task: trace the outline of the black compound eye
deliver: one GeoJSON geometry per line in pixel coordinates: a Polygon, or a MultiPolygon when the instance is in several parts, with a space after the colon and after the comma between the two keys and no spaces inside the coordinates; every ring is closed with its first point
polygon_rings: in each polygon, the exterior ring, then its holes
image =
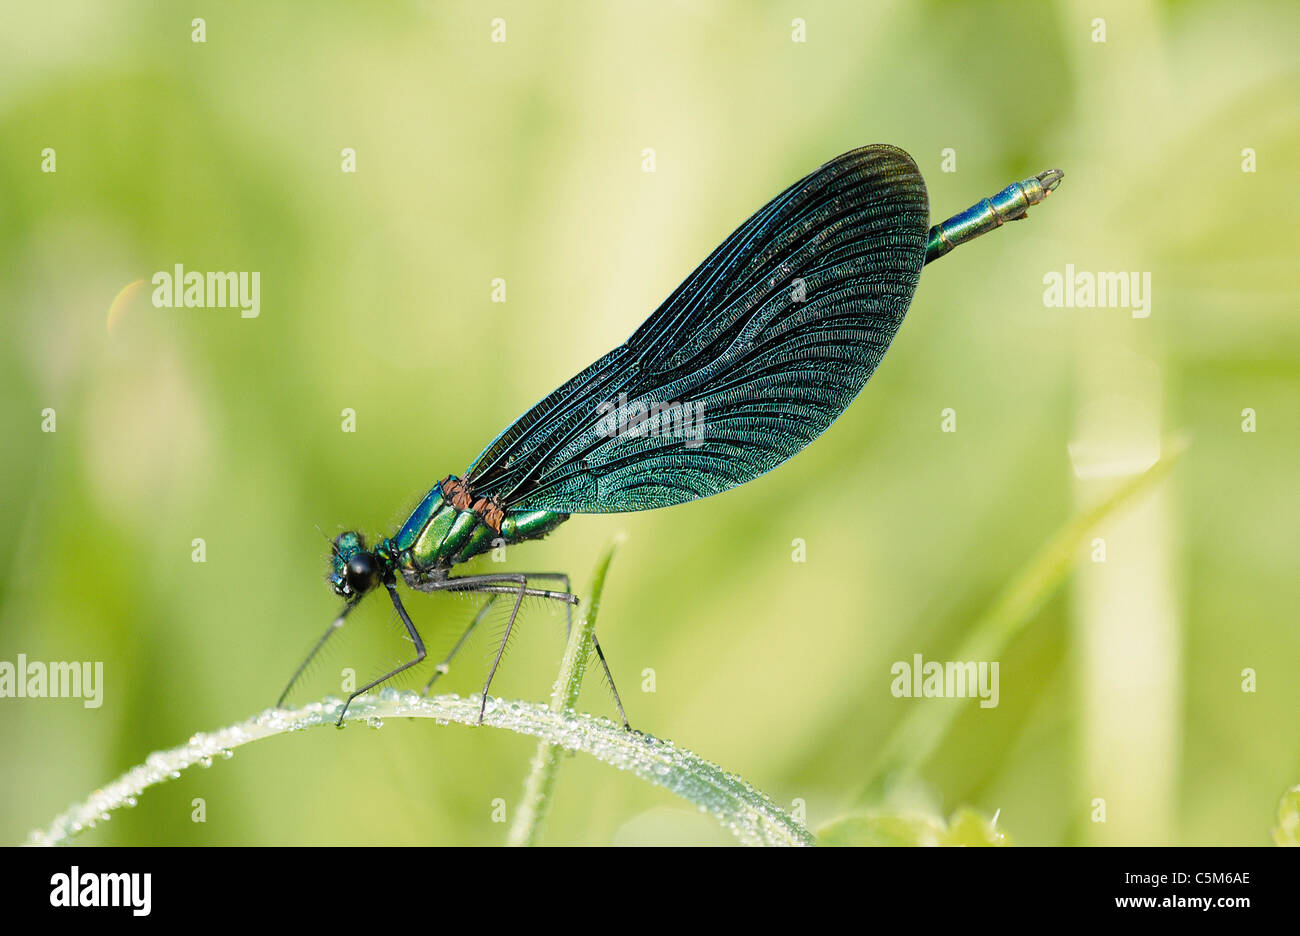
{"type": "Polygon", "coordinates": [[[346,583],[352,591],[359,593],[365,591],[371,587],[376,573],[374,558],[368,553],[363,552],[356,555],[349,560],[345,573],[346,583]]]}

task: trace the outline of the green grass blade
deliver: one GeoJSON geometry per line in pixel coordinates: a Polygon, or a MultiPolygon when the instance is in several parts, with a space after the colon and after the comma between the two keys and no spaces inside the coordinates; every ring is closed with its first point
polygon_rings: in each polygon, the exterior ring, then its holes
{"type": "MultiPolygon", "coordinates": [[[[584,611],[570,633],[559,673],[553,688],[550,706],[552,712],[564,712],[576,709],[581,686],[592,650],[591,636],[594,630],[605,579],[619,541],[609,545],[597,564],[584,611]]],[[[562,752],[558,745],[542,739],[532,760],[530,773],[525,783],[524,796],[508,835],[507,844],[515,847],[540,844],[542,829],[552,801],[562,752]]]]}
{"type": "MultiPolygon", "coordinates": [[[[811,845],[815,842],[808,830],[744,780],[686,750],[647,734],[627,731],[610,720],[571,712],[554,712],[546,704],[490,699],[483,724],[539,738],[568,750],[581,751],[688,800],[710,814],[746,844],[775,845],[811,845]]],[[[186,745],[152,754],[140,764],[28,837],[27,845],[64,845],[83,830],[109,818],[114,810],[133,804],[145,789],[177,776],[187,767],[228,756],[237,747],[268,737],[333,724],[341,701],[331,698],[296,710],[268,710],[237,725],[193,736],[186,745]]],[[[345,721],[381,724],[383,719],[425,717],[446,724],[476,725],[479,717],[479,698],[450,695],[423,698],[415,692],[400,693],[386,688],[377,698],[363,697],[353,702],[345,721]]]]}

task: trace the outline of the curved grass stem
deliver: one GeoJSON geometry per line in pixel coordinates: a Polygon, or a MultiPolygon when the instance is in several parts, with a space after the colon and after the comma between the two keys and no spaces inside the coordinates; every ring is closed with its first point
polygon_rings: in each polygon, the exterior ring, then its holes
{"type": "MultiPolygon", "coordinates": [[[[761,845],[814,845],[812,833],[748,783],[689,751],[647,734],[628,731],[612,721],[538,703],[489,699],[482,724],[538,738],[542,747],[558,759],[560,750],[583,752],[686,799],[713,816],[743,843],[761,845]]],[[[245,721],[213,732],[194,735],[186,745],[152,754],[139,765],[28,836],[27,845],[64,845],[84,830],[110,818],[115,809],[132,806],[146,789],[174,777],[195,764],[211,765],[215,759],[231,756],[234,749],[260,739],[334,723],[342,700],[328,699],[294,710],[270,709],[245,721]]],[[[429,697],[387,689],[377,695],[355,699],[344,721],[361,721],[377,727],[386,718],[430,717],[441,724],[477,725],[481,697],[448,695],[429,697]]],[[[565,700],[575,699],[584,660],[572,639],[560,682],[565,700]]],[[[534,806],[538,831],[554,782],[554,768],[548,776],[528,783],[536,795],[534,806]]],[[[587,622],[594,625],[596,597],[609,559],[608,553],[599,569],[587,622]]]]}

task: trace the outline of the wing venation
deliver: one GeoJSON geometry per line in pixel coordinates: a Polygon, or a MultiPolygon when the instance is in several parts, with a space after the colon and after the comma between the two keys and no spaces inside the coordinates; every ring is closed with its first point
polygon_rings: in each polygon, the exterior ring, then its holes
{"type": "Polygon", "coordinates": [[[476,496],[497,496],[506,507],[574,513],[652,509],[709,496],[754,479],[796,454],[832,423],[862,390],[902,323],[924,263],[929,206],[920,172],[907,154],[890,146],[871,146],[845,153],[790,187],[734,231],[628,339],[546,397],[495,438],[466,473],[476,496]]]}

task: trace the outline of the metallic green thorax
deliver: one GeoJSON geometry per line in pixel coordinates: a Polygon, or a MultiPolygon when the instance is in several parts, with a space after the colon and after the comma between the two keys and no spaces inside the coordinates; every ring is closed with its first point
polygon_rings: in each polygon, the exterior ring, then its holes
{"type": "MultiPolygon", "coordinates": [[[[489,526],[477,512],[454,508],[439,482],[421,501],[396,535],[378,543],[373,551],[386,572],[399,571],[409,583],[444,578],[451,567],[499,546],[507,546],[544,536],[568,518],[567,514],[538,510],[507,510],[498,531],[489,526]]],[[[340,543],[340,551],[334,562],[346,564],[349,558],[342,555],[346,548],[340,543]]]]}

